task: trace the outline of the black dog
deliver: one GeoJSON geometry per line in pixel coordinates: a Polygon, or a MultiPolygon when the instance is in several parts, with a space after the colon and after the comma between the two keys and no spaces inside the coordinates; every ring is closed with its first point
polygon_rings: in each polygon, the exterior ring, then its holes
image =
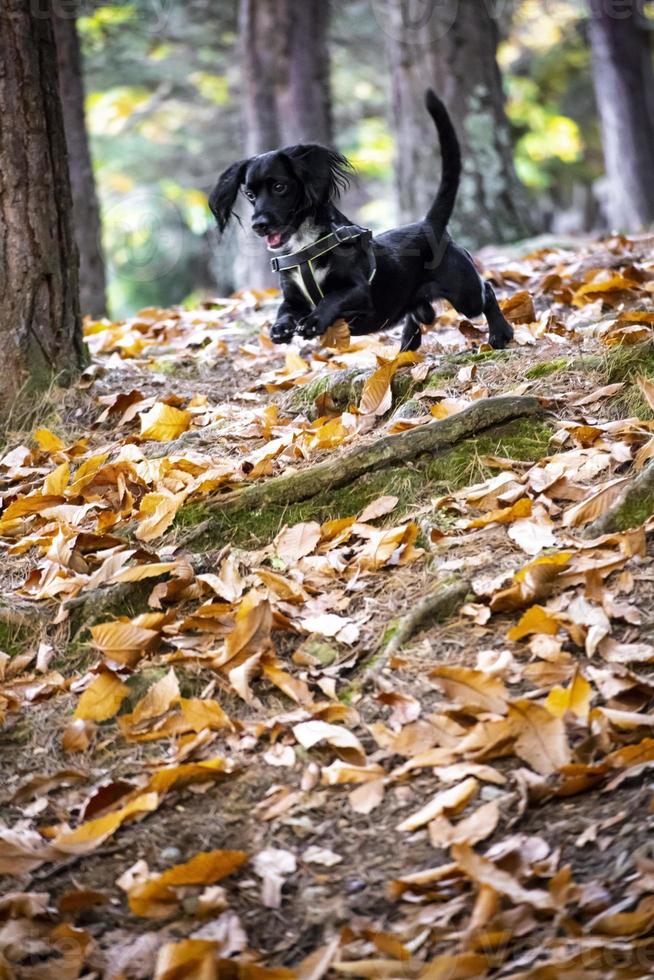
{"type": "Polygon", "coordinates": [[[388,328],[406,316],[401,350],[417,350],[421,342],[421,325],[436,321],[432,301],[446,298],[464,317],[473,318],[485,313],[489,328],[489,342],[495,348],[504,348],[514,335],[511,327],[501,312],[491,285],[481,279],[468,252],[453,242],[446,229],[454,205],[461,172],[461,156],[459,142],[445,106],[432,90],[426,92],[426,106],[438,130],[442,156],[442,176],[438,193],[424,220],[373,237],[369,231],[351,223],[332,203],[347,184],[350,165],[340,153],[316,144],[302,144],[263,154],[235,163],[222,174],[208,201],[222,233],[227,226],[240,186],[253,205],[252,229],[266,239],[274,270],[281,273],[283,300],[270,335],[277,344],[289,341],[296,332],[305,338],[320,336],[338,319],[346,319],[352,334],[365,334],[388,328]]]}

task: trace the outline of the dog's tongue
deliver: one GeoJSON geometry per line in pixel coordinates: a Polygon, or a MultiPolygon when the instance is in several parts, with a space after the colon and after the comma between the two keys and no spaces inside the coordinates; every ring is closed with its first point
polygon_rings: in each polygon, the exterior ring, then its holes
{"type": "Polygon", "coordinates": [[[267,243],[269,247],[275,248],[279,246],[282,242],[282,235],[279,231],[275,233],[267,236],[267,243]]]}

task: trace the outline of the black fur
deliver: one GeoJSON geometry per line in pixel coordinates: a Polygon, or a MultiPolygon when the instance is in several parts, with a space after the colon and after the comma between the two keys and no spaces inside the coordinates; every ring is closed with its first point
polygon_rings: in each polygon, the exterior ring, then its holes
{"type": "MultiPolygon", "coordinates": [[[[422,337],[421,324],[431,324],[436,320],[432,302],[446,298],[464,317],[473,318],[485,314],[489,327],[489,342],[495,348],[504,348],[514,335],[511,327],[501,312],[491,286],[480,278],[469,252],[454,243],[445,230],[455,203],[461,172],[461,156],[459,143],[447,110],[432,90],[426,91],[426,106],[438,130],[443,164],[440,188],[424,220],[383,233],[372,240],[378,269],[372,283],[368,283],[369,261],[362,243],[343,244],[313,262],[325,296],[314,309],[302,291],[293,270],[281,272],[283,299],[270,335],[275,342],[288,342],[296,332],[306,338],[320,336],[339,318],[347,320],[352,334],[365,334],[385,329],[405,318],[401,349],[418,350],[422,337]]],[[[252,226],[256,233],[267,238],[271,255],[291,253],[328,233],[340,225],[351,223],[333,203],[347,183],[350,168],[346,159],[333,150],[314,144],[302,144],[237,162],[223,173],[209,200],[221,232],[227,226],[241,185],[254,206],[252,226]]]]}

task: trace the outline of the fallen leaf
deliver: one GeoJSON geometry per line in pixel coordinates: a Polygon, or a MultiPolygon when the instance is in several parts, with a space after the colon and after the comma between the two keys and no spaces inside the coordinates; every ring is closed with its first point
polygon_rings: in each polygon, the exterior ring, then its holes
{"type": "Polygon", "coordinates": [[[128,892],[128,900],[131,911],[138,916],[152,918],[168,917],[178,902],[174,888],[185,886],[211,885],[231,874],[247,860],[247,854],[242,851],[215,850],[208,852],[200,852],[187,862],[168,869],[162,873],[145,881],[136,883],[128,892]]]}
{"type": "Polygon", "coordinates": [[[129,689],[112,671],[102,671],[84,691],[78,703],[73,716],[76,719],[89,720],[97,722],[104,721],[113,717],[129,693],[129,689]]]}
{"type": "Polygon", "coordinates": [[[190,412],[181,410],[164,403],[156,402],[149,411],[141,414],[140,419],[141,427],[140,432],[141,438],[165,442],[173,441],[189,429],[193,417],[190,412]]]}

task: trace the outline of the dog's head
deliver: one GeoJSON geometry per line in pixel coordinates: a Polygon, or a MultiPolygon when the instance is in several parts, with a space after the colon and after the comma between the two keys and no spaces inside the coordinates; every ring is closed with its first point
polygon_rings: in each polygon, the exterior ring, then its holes
{"type": "Polygon", "coordinates": [[[253,207],[251,225],[256,234],[266,238],[268,248],[273,251],[280,250],[306,219],[319,216],[319,212],[347,186],[351,169],[349,162],[335,150],[316,144],[301,144],[281,150],[265,153],[233,164],[220,177],[209,198],[209,205],[217,221],[220,231],[224,231],[230,219],[240,188],[253,207]]]}

